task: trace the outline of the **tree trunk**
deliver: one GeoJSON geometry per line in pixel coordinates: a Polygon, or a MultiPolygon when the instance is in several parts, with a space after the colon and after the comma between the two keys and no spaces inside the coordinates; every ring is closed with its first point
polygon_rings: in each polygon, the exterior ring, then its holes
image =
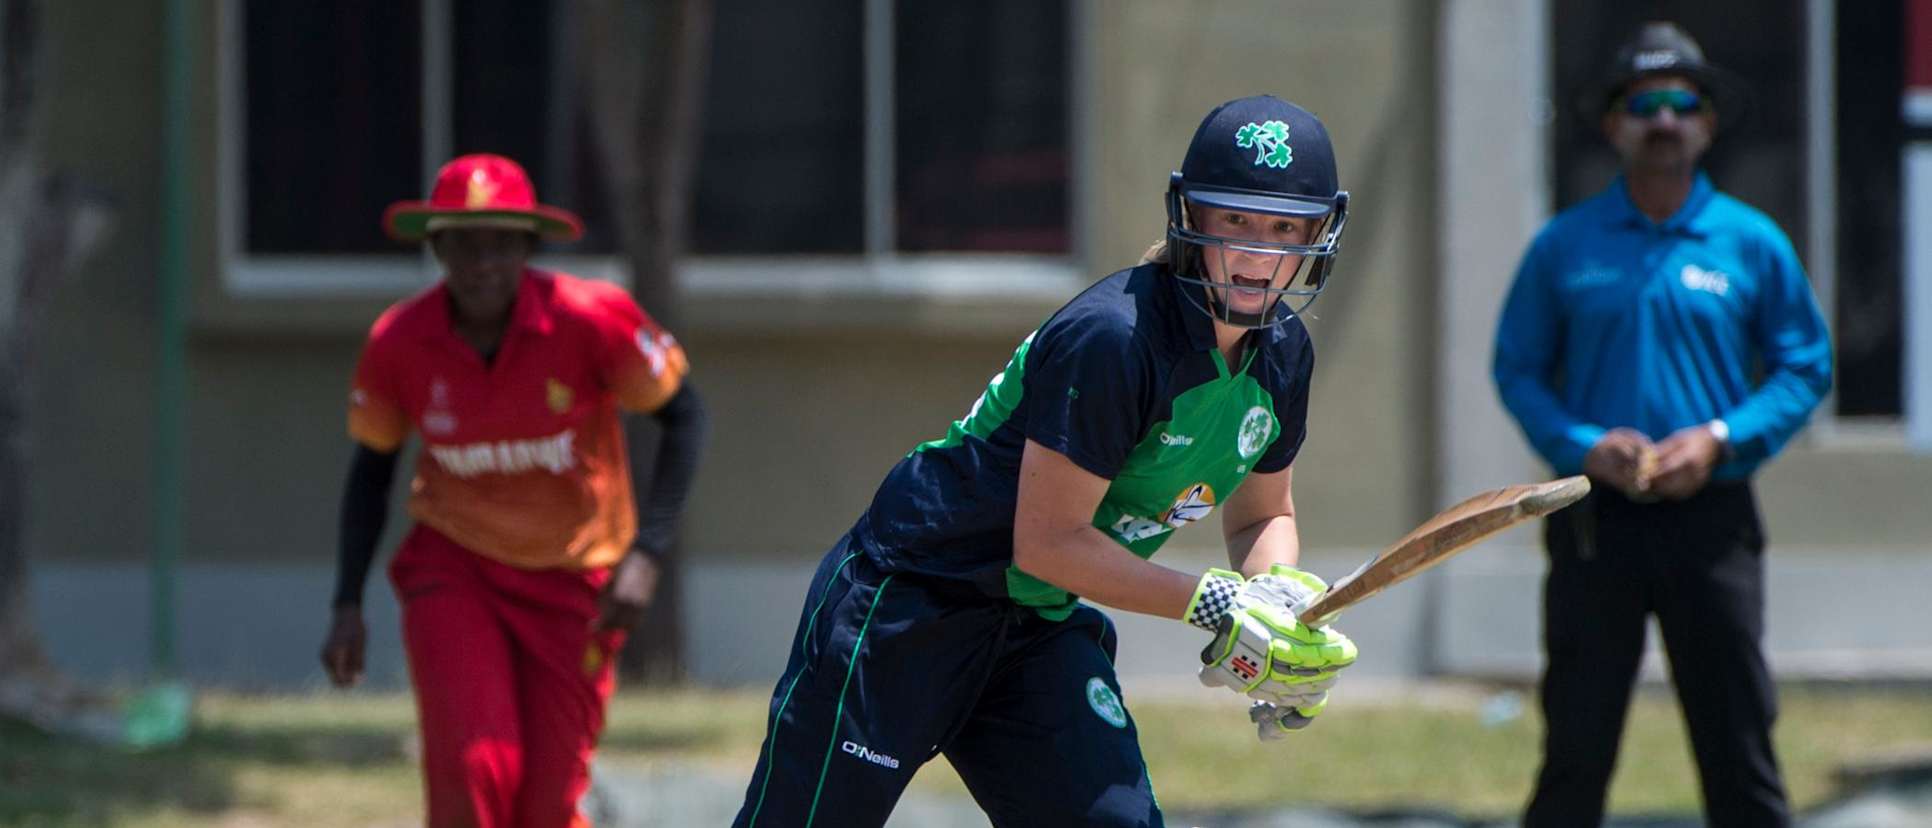
{"type": "Polygon", "coordinates": [[[86,695],[54,671],[40,647],[28,607],[28,565],[24,534],[30,433],[26,419],[37,335],[49,295],[62,276],[104,235],[110,222],[109,200],[66,175],[43,171],[35,152],[36,123],[35,70],[38,64],[39,7],[35,0],[0,0],[0,185],[0,715],[30,708],[43,723],[49,705],[62,707],[86,695]]]}
{"type": "MultiPolygon", "coordinates": [[[[641,3],[618,0],[589,0],[583,7],[585,74],[594,141],[611,199],[613,221],[633,277],[632,291],[642,306],[672,333],[680,331],[674,271],[688,237],[689,209],[712,17],[710,0],[657,0],[641,3]]],[[[681,544],[663,557],[656,597],[619,661],[625,677],[649,684],[677,682],[684,676],[682,629],[680,624],[681,544]]],[[[656,427],[650,422],[627,429],[634,453],[654,454],[656,427]]]]}

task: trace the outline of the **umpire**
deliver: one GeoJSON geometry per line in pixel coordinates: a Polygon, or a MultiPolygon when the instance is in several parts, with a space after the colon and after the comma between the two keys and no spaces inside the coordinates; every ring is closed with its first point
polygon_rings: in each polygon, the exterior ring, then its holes
{"type": "Polygon", "coordinates": [[[1764,602],[1763,533],[1749,478],[1793,437],[1830,386],[1831,352],[1825,327],[1791,242],[1767,215],[1716,189],[1697,165],[1718,129],[1741,114],[1742,95],[1733,76],[1706,62],[1696,41],[1673,23],[1652,22],[1619,50],[1604,82],[1584,95],[1582,113],[1600,116],[1601,129],[1621,158],[1621,173],[1605,190],[1552,218],[1527,249],[1501,314],[1492,366],[1501,399],[1536,450],[1559,474],[1587,473],[1597,485],[1588,502],[1551,517],[1544,530],[1550,565],[1544,596],[1544,762],[1523,822],[1527,826],[1598,826],[1645,637],[1645,616],[1656,615],[1698,763],[1707,819],[1712,826],[1784,826],[1791,819],[1771,740],[1776,690],[1760,648],[1764,602]]]}

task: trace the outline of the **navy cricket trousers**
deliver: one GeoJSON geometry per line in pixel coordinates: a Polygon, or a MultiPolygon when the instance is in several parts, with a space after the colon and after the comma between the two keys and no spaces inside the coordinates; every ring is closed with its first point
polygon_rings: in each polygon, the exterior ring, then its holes
{"type": "Polygon", "coordinates": [[[788,664],[773,693],[767,736],[734,826],[881,826],[918,767],[943,752],[995,826],[1160,826],[1162,822],[1145,770],[1134,725],[1121,701],[1114,670],[1115,633],[1104,613],[1082,605],[1066,621],[1051,621],[1026,608],[982,594],[964,582],[906,573],[884,573],[846,537],[826,555],[808,593],[788,664]]]}
{"type": "Polygon", "coordinates": [[[1764,609],[1763,537],[1755,499],[1748,483],[1714,483],[1685,502],[1636,503],[1603,486],[1574,507],[1551,515],[1544,528],[1550,567],[1544,593],[1544,637],[1548,659],[1540,693],[1546,728],[1543,765],[1524,819],[1525,828],[1588,828],[1602,823],[1605,796],[1645,642],[1645,616],[1655,614],[1698,766],[1708,825],[1766,828],[1789,825],[1790,816],[1770,737],[1776,713],[1775,686],[1760,648],[1764,609]]]}

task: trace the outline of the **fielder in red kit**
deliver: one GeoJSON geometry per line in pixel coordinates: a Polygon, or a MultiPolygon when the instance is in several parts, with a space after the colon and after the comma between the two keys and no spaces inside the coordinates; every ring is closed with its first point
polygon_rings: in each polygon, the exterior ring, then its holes
{"type": "Polygon", "coordinates": [[[538,204],[524,170],[506,157],[469,154],[442,167],[429,200],[393,204],[383,219],[392,237],[427,241],[445,271],[442,282],[384,312],[370,331],[351,390],[348,427],[356,446],[342,508],[339,577],[322,663],[337,686],[351,686],[362,674],[365,631],[360,610],[363,587],[386,516],[386,505],[399,451],[411,431],[421,440],[408,508],[414,523],[390,565],[419,713],[428,822],[431,826],[587,826],[577,808],[614,681],[612,659],[656,585],[655,557],[670,544],[703,438],[704,410],[688,382],[685,352],[619,288],[527,266],[538,239],[572,240],[581,236],[581,222],[567,211],[538,204]],[[651,482],[634,487],[619,409],[656,417],[663,434],[651,482]]]}

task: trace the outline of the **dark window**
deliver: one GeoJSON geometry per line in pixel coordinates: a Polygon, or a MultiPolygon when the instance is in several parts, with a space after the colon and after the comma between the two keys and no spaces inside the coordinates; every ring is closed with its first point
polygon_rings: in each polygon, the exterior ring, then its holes
{"type": "Polygon", "coordinates": [[[519,160],[537,180],[540,198],[550,194],[543,192],[544,176],[538,176],[547,148],[546,136],[552,124],[569,115],[568,102],[551,98],[551,13],[547,3],[524,0],[466,0],[453,5],[452,59],[455,67],[451,79],[454,87],[452,136],[454,155],[489,151],[519,160]]]}
{"type": "Polygon", "coordinates": [[[710,254],[857,253],[863,249],[864,129],[863,3],[846,0],[716,0],[692,228],[694,252],[710,254]]]}
{"type": "Polygon", "coordinates": [[[896,228],[898,247],[906,251],[985,251],[1068,252],[1068,14],[1063,0],[988,0],[974,3],[901,3],[896,12],[895,140],[896,228]]]}
{"type": "MultiPolygon", "coordinates": [[[[1068,13],[1066,0],[994,0],[964,4],[901,3],[894,11],[895,204],[889,206],[900,248],[908,251],[985,250],[1062,253],[1068,251],[1068,13]]],[[[422,197],[434,170],[422,170],[422,29],[421,2],[379,3],[363,0],[294,6],[250,0],[246,9],[246,250],[253,253],[382,253],[399,249],[380,231],[380,213],[393,200],[422,197]]],[[[847,0],[716,0],[693,200],[692,250],[701,254],[853,254],[865,251],[866,116],[864,4],[847,0]]],[[[579,22],[568,5],[549,0],[469,0],[452,4],[450,133],[454,154],[487,151],[515,157],[530,171],[542,200],[583,214],[588,237],[566,249],[581,252],[613,250],[604,178],[597,169],[577,56],[565,44],[579,22]]]]}
{"type": "Polygon", "coordinates": [[[1898,416],[1902,411],[1902,299],[1901,154],[1905,137],[1900,108],[1904,77],[1903,8],[1899,0],[1865,0],[1837,4],[1836,44],[1838,253],[1833,326],[1837,349],[1837,413],[1846,416],[1898,416]]]}
{"type": "Polygon", "coordinates": [[[248,251],[261,253],[386,252],[396,249],[381,230],[380,217],[388,202],[422,187],[420,119],[420,20],[417,4],[360,0],[293,4],[255,1],[245,7],[246,135],[244,234],[248,251]]]}
{"type": "MultiPolygon", "coordinates": [[[[408,252],[382,233],[382,211],[393,201],[426,197],[434,170],[422,169],[423,70],[421,3],[362,0],[309,4],[250,1],[245,11],[246,145],[245,249],[254,254],[408,252]]],[[[518,160],[530,173],[541,200],[577,212],[586,220],[585,240],[557,248],[573,252],[609,252],[613,235],[584,116],[575,54],[559,54],[558,35],[576,24],[554,0],[468,0],[452,4],[450,132],[454,155],[492,151],[518,160]]]]}
{"type": "Polygon", "coordinates": [[[516,159],[532,177],[540,201],[571,210],[585,220],[585,237],[578,242],[556,245],[556,250],[577,253],[614,251],[616,230],[607,219],[608,203],[591,136],[577,56],[559,48],[559,36],[570,37],[578,23],[560,3],[531,0],[467,0],[454,4],[452,50],[454,96],[452,107],[454,155],[488,151],[516,159]]]}

